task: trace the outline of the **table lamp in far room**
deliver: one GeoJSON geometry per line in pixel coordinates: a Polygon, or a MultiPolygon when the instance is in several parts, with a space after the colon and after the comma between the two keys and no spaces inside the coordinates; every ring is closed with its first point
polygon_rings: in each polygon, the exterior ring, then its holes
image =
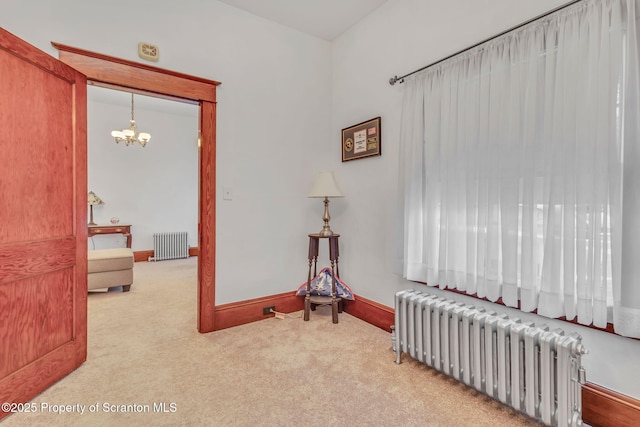
{"type": "Polygon", "coordinates": [[[93,216],[93,206],[96,205],[103,205],[105,204],[102,199],[98,196],[92,191],[91,190],[88,194],[88,203],[90,207],[90,221],[88,225],[94,226],[98,224],[94,223],[93,216]]]}
{"type": "Polygon", "coordinates": [[[323,217],[324,225],[322,229],[318,234],[325,237],[334,235],[334,234],[329,225],[330,216],[329,211],[329,198],[332,197],[345,197],[344,196],[336,180],[332,171],[319,171],[316,177],[311,190],[307,196],[311,198],[324,198],[324,212],[323,217]]]}

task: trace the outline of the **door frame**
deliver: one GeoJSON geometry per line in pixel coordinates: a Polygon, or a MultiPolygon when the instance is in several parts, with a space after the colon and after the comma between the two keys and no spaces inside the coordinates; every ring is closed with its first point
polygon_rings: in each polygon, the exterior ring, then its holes
{"type": "Polygon", "coordinates": [[[63,62],[86,75],[88,84],[120,90],[125,90],[199,105],[199,159],[198,248],[198,317],[197,326],[200,333],[213,332],[215,327],[215,250],[216,150],[216,88],[221,82],[214,81],[134,62],[52,42],[53,46],[59,51],[59,59],[63,62]]]}

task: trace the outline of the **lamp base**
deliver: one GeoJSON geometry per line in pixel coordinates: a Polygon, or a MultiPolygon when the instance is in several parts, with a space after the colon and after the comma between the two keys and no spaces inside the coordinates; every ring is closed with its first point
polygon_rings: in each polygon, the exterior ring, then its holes
{"type": "Polygon", "coordinates": [[[330,218],[329,209],[329,201],[328,197],[324,197],[324,210],[323,217],[324,225],[322,229],[318,234],[322,237],[326,237],[334,235],[334,233],[330,228],[329,223],[331,216],[330,218]]]}
{"type": "Polygon", "coordinates": [[[89,205],[90,209],[90,220],[88,224],[90,226],[95,226],[98,225],[94,222],[93,217],[93,205],[89,205]]]}
{"type": "Polygon", "coordinates": [[[319,236],[324,237],[332,236],[335,234],[331,229],[327,227],[323,227],[323,228],[318,234],[319,236]]]}

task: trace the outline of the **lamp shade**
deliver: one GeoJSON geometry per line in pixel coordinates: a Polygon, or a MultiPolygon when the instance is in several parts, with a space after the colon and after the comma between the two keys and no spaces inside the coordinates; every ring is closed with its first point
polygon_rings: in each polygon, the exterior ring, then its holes
{"type": "Polygon", "coordinates": [[[103,205],[105,204],[102,199],[98,196],[92,191],[91,190],[88,194],[88,204],[91,205],[103,205]]]}
{"type": "Polygon", "coordinates": [[[344,197],[344,196],[338,184],[332,171],[319,171],[313,184],[312,188],[308,194],[308,197],[312,198],[335,197],[344,197]]]}

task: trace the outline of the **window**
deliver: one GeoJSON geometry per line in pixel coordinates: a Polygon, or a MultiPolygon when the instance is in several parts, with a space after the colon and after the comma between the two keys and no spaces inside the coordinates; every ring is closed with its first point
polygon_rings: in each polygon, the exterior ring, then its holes
{"type": "Polygon", "coordinates": [[[551,317],[561,317],[600,327],[612,322],[617,333],[640,338],[640,287],[634,285],[640,274],[640,190],[640,141],[638,103],[640,96],[635,0],[586,0],[430,68],[405,82],[401,129],[400,176],[404,233],[403,274],[407,279],[453,288],[495,301],[500,298],[507,305],[551,317]]]}

